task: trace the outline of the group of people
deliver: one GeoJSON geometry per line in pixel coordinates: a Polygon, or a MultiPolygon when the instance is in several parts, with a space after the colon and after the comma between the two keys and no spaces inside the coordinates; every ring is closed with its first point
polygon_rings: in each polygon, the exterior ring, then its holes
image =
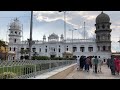
{"type": "MultiPolygon", "coordinates": [[[[91,56],[85,57],[87,56],[81,56],[80,59],[77,59],[77,63],[78,65],[77,70],[81,70],[81,71],[85,70],[85,71],[89,72],[89,68],[92,68],[93,70],[93,72],[98,73],[98,72],[102,72],[101,67],[103,63],[103,60],[99,57],[101,56],[96,57],[98,56],[91,56]]],[[[112,76],[113,75],[114,75],[118,74],[119,76],[120,68],[120,57],[116,57],[112,55],[111,58],[108,58],[107,61],[108,68],[110,68],[112,76]]]]}
{"type": "Polygon", "coordinates": [[[88,72],[89,72],[89,68],[93,68],[93,72],[98,73],[96,72],[101,72],[101,66],[103,62],[101,58],[100,59],[100,55],[99,57],[95,56],[91,56],[85,57],[87,56],[81,56],[80,59],[77,60],[78,66],[78,68],[76,69],[80,70],[84,70],[88,72]]]}
{"type": "Polygon", "coordinates": [[[109,69],[110,67],[111,70],[111,74],[114,75],[118,74],[119,76],[120,68],[120,57],[111,56],[111,59],[107,59],[107,64],[109,69]]]}

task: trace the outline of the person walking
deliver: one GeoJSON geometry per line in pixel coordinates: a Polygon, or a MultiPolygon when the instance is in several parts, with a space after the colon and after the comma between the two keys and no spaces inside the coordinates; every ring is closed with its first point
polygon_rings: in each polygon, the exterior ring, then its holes
{"type": "Polygon", "coordinates": [[[83,56],[81,56],[80,59],[80,69],[83,70],[83,56]]]}
{"type": "Polygon", "coordinates": [[[85,64],[87,72],[89,72],[89,68],[90,62],[90,57],[87,57],[86,60],[86,64],[85,64]]]}
{"type": "Polygon", "coordinates": [[[119,76],[120,68],[120,61],[118,57],[116,57],[115,60],[115,70],[119,76]]]}
{"type": "Polygon", "coordinates": [[[95,68],[94,59],[95,59],[93,55],[92,57],[92,60],[91,61],[93,69],[93,72],[95,72],[95,68]]]}
{"type": "Polygon", "coordinates": [[[103,62],[101,58],[100,57],[99,55],[98,62],[98,72],[103,72],[101,70],[101,66],[103,62]]]}
{"type": "Polygon", "coordinates": [[[86,63],[86,59],[87,59],[85,55],[83,58],[83,67],[85,71],[87,70],[86,63]]]}
{"type": "Polygon", "coordinates": [[[80,61],[78,57],[77,60],[77,70],[80,70],[80,61]]]}
{"type": "Polygon", "coordinates": [[[107,65],[109,69],[110,66],[110,58],[107,59],[107,65]]]}
{"type": "Polygon", "coordinates": [[[115,65],[114,56],[111,56],[110,63],[109,63],[111,71],[111,74],[114,75],[115,75],[115,65]]]}
{"type": "Polygon", "coordinates": [[[98,63],[98,59],[96,55],[94,61],[95,69],[95,73],[97,73],[98,63]]]}

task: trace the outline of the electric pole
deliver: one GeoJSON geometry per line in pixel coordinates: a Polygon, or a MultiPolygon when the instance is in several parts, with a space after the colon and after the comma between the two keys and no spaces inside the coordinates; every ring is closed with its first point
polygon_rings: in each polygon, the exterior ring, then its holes
{"type": "Polygon", "coordinates": [[[30,28],[30,33],[29,46],[29,60],[31,60],[31,54],[32,42],[32,33],[33,21],[33,11],[31,11],[31,15],[30,28]]]}

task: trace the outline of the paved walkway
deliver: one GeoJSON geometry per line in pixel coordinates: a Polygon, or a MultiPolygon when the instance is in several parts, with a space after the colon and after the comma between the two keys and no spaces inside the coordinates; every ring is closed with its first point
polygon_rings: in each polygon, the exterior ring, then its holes
{"type": "Polygon", "coordinates": [[[77,69],[76,69],[68,75],[65,79],[120,79],[120,75],[114,75],[116,76],[111,75],[111,72],[109,68],[105,65],[104,65],[100,68],[102,68],[102,73],[97,73],[96,75],[93,71],[93,68],[92,70],[91,68],[89,72],[83,71],[77,71],[77,69]]]}

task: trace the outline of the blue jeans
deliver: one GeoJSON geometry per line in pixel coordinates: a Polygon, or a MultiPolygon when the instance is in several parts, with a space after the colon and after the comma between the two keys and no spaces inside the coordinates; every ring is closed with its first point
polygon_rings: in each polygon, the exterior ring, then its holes
{"type": "Polygon", "coordinates": [[[89,70],[89,64],[86,64],[85,66],[85,70],[89,70]]]}

